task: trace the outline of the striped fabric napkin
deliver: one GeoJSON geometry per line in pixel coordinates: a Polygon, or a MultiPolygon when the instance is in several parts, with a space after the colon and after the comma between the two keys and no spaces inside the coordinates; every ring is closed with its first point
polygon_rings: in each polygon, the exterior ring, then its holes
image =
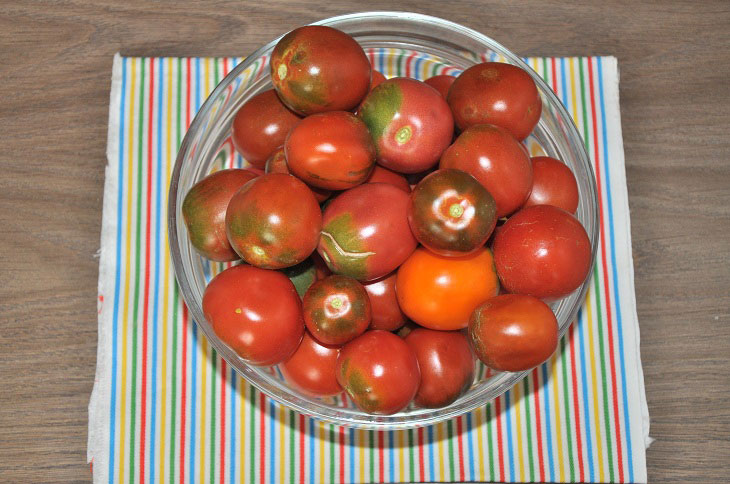
{"type": "MultiPolygon", "coordinates": [[[[403,431],[376,432],[340,427],[307,418],[275,403],[242,380],[214,351],[189,316],[176,285],[168,253],[166,217],[168,183],[178,147],[191,120],[209,92],[241,58],[127,58],[116,56],[113,65],[98,293],[98,349],[96,379],[89,407],[88,457],[95,482],[151,483],[408,482],[496,481],[511,482],[645,482],[649,422],[639,352],[639,331],[635,305],[628,205],[618,98],[618,71],[615,57],[531,58],[526,60],[553,88],[573,116],[593,162],[599,190],[601,229],[597,260],[586,302],[553,357],[503,396],[466,415],[438,425],[403,431]]],[[[381,50],[368,52],[376,68],[388,76],[417,74],[424,79],[449,68],[397,50],[381,50]]]]}

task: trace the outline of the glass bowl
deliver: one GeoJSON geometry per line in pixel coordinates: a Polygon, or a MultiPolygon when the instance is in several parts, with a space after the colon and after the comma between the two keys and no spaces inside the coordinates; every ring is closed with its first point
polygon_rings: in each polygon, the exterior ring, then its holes
{"type": "MultiPolygon", "coordinates": [[[[251,54],[224,78],[204,103],[194,119],[181,145],[170,185],[168,219],[170,248],[177,279],[190,313],[217,352],[247,381],[278,402],[307,415],[334,423],[369,429],[402,429],[432,424],[455,417],[478,407],[502,394],[522,379],[528,372],[493,373],[480,366],[471,388],[455,402],[446,407],[435,409],[409,408],[394,415],[384,416],[369,415],[356,408],[345,398],[318,399],[306,396],[289,387],[277,369],[250,366],[216,336],[202,312],[202,297],[207,281],[226,266],[207,261],[195,251],[189,241],[181,213],[183,199],[190,187],[212,171],[225,167],[246,164],[232,148],[230,137],[232,120],[239,107],[254,95],[271,87],[268,63],[272,51],[279,39],[275,39],[251,54]]],[[[598,216],[594,174],[582,140],[567,111],[544,81],[517,56],[490,38],[466,27],[434,17],[410,13],[392,12],[366,12],[334,17],[315,23],[333,27],[348,33],[363,46],[375,68],[388,76],[405,75],[421,79],[444,73],[455,75],[471,65],[488,60],[497,60],[516,65],[530,73],[535,81],[543,102],[542,117],[527,143],[537,143],[547,155],[560,159],[571,168],[578,182],[580,200],[576,213],[589,235],[594,260],[598,235],[598,216]]],[[[588,285],[587,280],[581,287],[552,306],[559,323],[561,336],[565,333],[583,302],[588,285]]]]}

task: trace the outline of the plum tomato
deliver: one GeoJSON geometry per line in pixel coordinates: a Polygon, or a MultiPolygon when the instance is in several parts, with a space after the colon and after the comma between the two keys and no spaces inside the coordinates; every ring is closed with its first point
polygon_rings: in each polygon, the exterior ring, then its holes
{"type": "Polygon", "coordinates": [[[191,243],[198,252],[209,259],[220,262],[236,260],[240,258],[231,245],[226,235],[225,221],[226,209],[233,195],[244,185],[259,175],[248,170],[242,169],[228,169],[218,171],[209,175],[198,182],[188,191],[183,202],[182,211],[183,216],[191,243]]]}
{"type": "Polygon", "coordinates": [[[415,237],[423,246],[436,253],[447,256],[461,256],[473,253],[484,245],[494,229],[496,222],[496,206],[494,200],[487,190],[471,175],[463,171],[454,169],[445,169],[431,173],[418,183],[411,194],[408,215],[410,225],[415,237]]]}
{"type": "Polygon", "coordinates": [[[410,185],[404,176],[376,164],[372,173],[366,181],[366,183],[387,183],[402,189],[405,193],[410,193],[411,191],[410,185]]]}
{"type": "Polygon", "coordinates": [[[328,111],[343,110],[350,110],[356,107],[368,92],[371,80],[371,67],[365,52],[353,38],[343,32],[333,28],[324,26],[306,26],[296,29],[283,36],[272,52],[270,65],[272,82],[282,101],[295,112],[305,115],[328,111]]]}
{"type": "Polygon", "coordinates": [[[444,99],[446,99],[449,90],[451,86],[454,82],[456,78],[454,76],[446,75],[437,75],[423,81],[435,89],[441,94],[444,99]]]}
{"type": "Polygon", "coordinates": [[[324,211],[322,232],[317,250],[332,272],[347,275],[361,281],[370,281],[389,274],[405,261],[418,245],[408,224],[407,211],[410,196],[402,190],[391,185],[382,183],[369,183],[347,190],[332,200],[324,211]]]}
{"type": "Polygon", "coordinates": [[[494,370],[511,372],[528,370],[546,361],[555,350],[558,342],[558,325],[554,312],[542,301],[529,295],[505,294],[490,299],[476,308],[469,322],[468,333],[476,354],[483,363],[494,370]]]}
{"type": "Polygon", "coordinates": [[[436,164],[443,151],[448,147],[453,135],[453,119],[450,109],[438,91],[418,80],[407,78],[392,78],[378,85],[364,100],[358,114],[368,127],[377,148],[378,163],[390,169],[403,173],[416,173],[427,169],[436,164]]]}
{"type": "Polygon", "coordinates": [[[284,106],[274,90],[268,90],[254,96],[241,107],[234,118],[232,125],[232,140],[236,149],[249,163],[258,168],[263,168],[266,161],[273,152],[283,144],[289,132],[301,119],[297,115],[284,106]]]}
{"type": "Polygon", "coordinates": [[[231,199],[226,214],[226,232],[233,248],[246,262],[255,266],[270,269],[277,269],[295,265],[307,258],[317,246],[322,222],[322,214],[319,206],[310,189],[302,182],[293,176],[284,174],[275,173],[261,176],[244,185],[231,199]]]}
{"type": "Polygon", "coordinates": [[[439,164],[441,169],[453,168],[465,171],[475,177],[489,192],[495,200],[498,218],[506,216],[518,209],[528,197],[532,184],[532,167],[529,158],[523,150],[520,143],[505,129],[492,125],[485,124],[473,126],[464,131],[444,153],[439,164]]]}
{"type": "Polygon", "coordinates": [[[483,248],[471,255],[457,258],[438,255],[423,248],[418,248],[400,267],[397,274],[396,291],[400,308],[410,319],[424,327],[437,330],[455,330],[465,328],[474,309],[480,304],[498,293],[499,286],[492,255],[488,248],[483,248]]]}
{"type": "Polygon", "coordinates": [[[322,345],[306,331],[295,353],[285,361],[278,365],[284,378],[290,386],[309,396],[320,397],[334,396],[342,392],[342,389],[337,381],[336,374],[337,359],[341,348],[334,346],[322,345]]]}
{"type": "Polygon", "coordinates": [[[471,126],[487,123],[497,125],[506,129],[520,141],[526,138],[534,128],[541,116],[542,102],[533,79],[527,72],[520,68],[509,64],[494,62],[487,62],[472,66],[461,73],[450,88],[447,99],[457,126],[462,131],[471,126]]]}
{"type": "Polygon", "coordinates": [[[286,162],[291,173],[312,186],[333,190],[343,190],[362,184],[369,176],[375,164],[375,147],[365,124],[357,117],[351,113],[343,111],[333,111],[309,116],[300,122],[290,133],[285,143],[285,152],[286,162]]]}
{"type": "Polygon", "coordinates": [[[304,324],[300,299],[292,282],[282,273],[242,264],[228,268],[212,279],[204,291],[202,303],[204,315],[220,339],[229,346],[246,362],[254,365],[265,366],[277,364],[283,361],[293,354],[300,342],[304,331],[304,324]]]}
{"type": "MultiPolygon", "coordinates": [[[[287,165],[284,149],[283,145],[274,152],[266,162],[265,167],[265,173],[280,173],[291,174],[287,165]]],[[[308,185],[318,202],[322,202],[328,199],[332,194],[331,190],[315,187],[308,185]]]]}
{"type": "Polygon", "coordinates": [[[368,295],[371,304],[372,320],[369,329],[377,329],[389,331],[394,331],[399,329],[407,322],[407,318],[400,308],[398,304],[395,287],[397,274],[394,272],[386,276],[371,282],[365,283],[364,287],[368,295]]]}
{"type": "Polygon", "coordinates": [[[421,382],[413,403],[421,407],[430,408],[444,407],[452,403],[470,387],[474,379],[475,365],[475,358],[467,338],[461,331],[439,331],[423,328],[416,328],[405,337],[405,342],[414,352],[418,360],[421,374],[421,382]]]}
{"type": "Polygon", "coordinates": [[[313,284],[306,293],[303,299],[303,310],[306,327],[320,343],[332,345],[341,345],[353,339],[363,333],[371,323],[371,305],[367,293],[362,285],[356,280],[350,277],[341,275],[331,275],[313,284]]]}
{"type": "Polygon", "coordinates": [[[390,332],[379,330],[370,330],[342,347],[337,363],[337,380],[358,407],[369,414],[389,415],[406,408],[417,392],[420,382],[420,372],[416,355],[401,338],[390,332]]]}
{"type": "Polygon", "coordinates": [[[524,206],[543,205],[552,205],[560,208],[572,214],[576,211],[579,200],[578,186],[574,175],[570,168],[559,160],[545,156],[531,158],[533,174],[533,183],[531,192],[524,206]]]}
{"type": "Polygon", "coordinates": [[[592,257],[590,240],[584,228],[578,220],[566,211],[550,205],[538,205],[522,209],[507,220],[495,236],[493,246],[497,272],[506,292],[531,295],[541,299],[554,300],[569,294],[583,283],[590,269],[592,257]]]}

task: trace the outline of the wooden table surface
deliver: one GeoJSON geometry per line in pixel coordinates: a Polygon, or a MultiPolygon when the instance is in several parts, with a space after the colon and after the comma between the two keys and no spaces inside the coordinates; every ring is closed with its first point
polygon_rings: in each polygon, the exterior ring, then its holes
{"type": "MultiPolygon", "coordinates": [[[[320,2],[315,8],[302,1],[185,3],[165,2],[144,3],[79,0],[33,1],[0,2],[0,474],[1,482],[87,481],[91,478],[86,460],[87,406],[94,379],[97,342],[96,294],[112,54],[186,56],[246,55],[259,45],[296,26],[325,17],[360,10],[393,9],[391,2],[320,2]]],[[[522,55],[614,55],[619,59],[621,108],[632,228],[636,294],[641,330],[641,347],[654,443],[647,452],[649,481],[726,481],[730,460],[730,80],[730,4],[726,1],[679,2],[585,1],[571,6],[559,1],[405,1],[397,9],[439,16],[482,31],[522,55]]]]}

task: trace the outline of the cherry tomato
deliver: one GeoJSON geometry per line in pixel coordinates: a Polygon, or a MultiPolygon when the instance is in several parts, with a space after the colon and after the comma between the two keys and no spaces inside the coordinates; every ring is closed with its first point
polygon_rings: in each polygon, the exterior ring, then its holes
{"type": "Polygon", "coordinates": [[[228,169],[219,171],[209,175],[197,183],[188,191],[183,202],[182,212],[191,243],[198,252],[209,259],[216,261],[232,261],[239,258],[227,238],[225,227],[225,215],[229,201],[238,190],[249,181],[259,176],[249,170],[239,169],[228,169]]]}
{"type": "Polygon", "coordinates": [[[579,221],[567,212],[559,208],[548,205],[538,205],[523,209],[509,218],[495,237],[493,245],[497,272],[505,290],[511,293],[527,294],[542,299],[552,300],[566,296],[581,285],[589,272],[592,260],[591,243],[585,230],[579,221]]]}
{"type": "MultiPolygon", "coordinates": [[[[270,158],[266,162],[265,169],[265,173],[281,173],[290,174],[289,168],[288,168],[285,155],[284,147],[282,146],[272,154],[270,158]]],[[[318,202],[322,202],[326,200],[330,197],[332,192],[329,190],[308,185],[318,202]]]]}
{"type": "Polygon", "coordinates": [[[313,186],[333,190],[344,190],[363,183],[369,176],[375,164],[375,148],[366,126],[361,120],[351,113],[342,111],[334,111],[309,116],[300,122],[291,132],[285,143],[285,152],[287,165],[291,173],[313,186]]]}
{"type": "Polygon", "coordinates": [[[371,66],[365,53],[358,43],[350,36],[334,28],[323,26],[305,26],[294,30],[282,37],[273,50],[270,63],[272,83],[284,103],[296,112],[306,115],[328,111],[343,110],[350,110],[356,107],[368,92],[371,79],[371,66]]]}
{"type": "Polygon", "coordinates": [[[373,69],[372,72],[372,77],[369,89],[369,91],[372,91],[376,86],[380,84],[386,80],[385,76],[381,73],[380,72],[373,69]]]}
{"type": "Polygon", "coordinates": [[[226,229],[229,240],[235,251],[247,262],[258,267],[275,269],[292,266],[306,259],[317,246],[322,220],[321,210],[314,196],[307,186],[296,178],[290,175],[274,173],[261,176],[244,185],[233,197],[229,203],[226,215],[226,229]]]}
{"type": "Polygon", "coordinates": [[[372,318],[370,329],[377,329],[389,331],[394,331],[400,328],[406,323],[407,319],[400,308],[398,304],[395,287],[396,287],[396,271],[386,276],[371,282],[365,283],[364,287],[367,292],[371,304],[372,318]]]}
{"type": "Polygon", "coordinates": [[[277,148],[283,144],[289,132],[300,120],[297,115],[284,106],[274,90],[267,90],[249,99],[239,110],[234,118],[232,126],[232,138],[235,148],[249,163],[258,168],[263,168],[267,159],[277,148]]]}
{"type": "Polygon", "coordinates": [[[303,308],[305,323],[312,335],[321,343],[332,345],[341,345],[353,339],[363,333],[369,325],[371,320],[371,306],[367,293],[362,285],[356,280],[348,276],[333,275],[314,283],[308,290],[303,299],[303,308]]]}
{"type": "Polygon", "coordinates": [[[441,169],[454,168],[465,171],[473,176],[489,191],[496,203],[498,219],[507,215],[518,209],[528,197],[532,186],[532,169],[529,157],[524,152],[519,142],[505,129],[487,124],[473,126],[464,131],[443,154],[440,164],[441,169]]]}
{"type": "Polygon", "coordinates": [[[372,173],[366,181],[366,183],[387,183],[401,189],[407,193],[411,192],[410,185],[404,176],[378,165],[376,165],[372,173]]]}
{"type": "Polygon", "coordinates": [[[317,269],[311,256],[302,262],[293,266],[282,269],[282,272],[291,280],[295,287],[299,296],[303,298],[305,293],[314,282],[320,279],[317,273],[317,269]]]}
{"type": "Polygon", "coordinates": [[[449,90],[447,101],[452,110],[456,124],[461,131],[471,126],[487,123],[503,127],[519,140],[525,139],[535,127],[541,115],[542,103],[534,81],[528,73],[520,68],[509,64],[493,62],[487,62],[472,66],[464,71],[458,76],[449,90]]]}
{"type": "Polygon", "coordinates": [[[434,165],[451,141],[453,133],[453,118],[450,110],[445,101],[436,90],[420,81],[408,78],[392,78],[380,84],[366,97],[358,114],[368,127],[376,145],[379,164],[401,173],[416,173],[427,169],[434,165]]]}
{"type": "Polygon", "coordinates": [[[279,368],[287,383],[304,394],[317,397],[335,396],[343,391],[337,381],[336,374],[337,359],[340,351],[339,347],[322,345],[306,331],[299,346],[292,356],[285,361],[279,364],[279,368]]]}
{"type": "Polygon", "coordinates": [[[350,276],[361,281],[370,281],[390,273],[406,260],[416,247],[417,243],[408,224],[407,211],[409,196],[403,190],[382,182],[362,185],[344,192],[332,200],[325,208],[321,236],[317,250],[333,272],[350,276]]]}
{"type": "Polygon", "coordinates": [[[454,76],[446,75],[437,75],[423,81],[435,89],[441,94],[444,99],[446,99],[449,90],[451,86],[454,82],[456,78],[454,76]]]}
{"type": "Polygon", "coordinates": [[[418,360],[421,376],[421,382],[417,393],[413,402],[420,407],[434,408],[447,406],[468,390],[474,380],[475,364],[475,359],[466,336],[458,331],[439,331],[422,328],[416,328],[405,337],[405,342],[415,353],[418,360]]]}
{"type": "Polygon", "coordinates": [[[528,370],[546,361],[555,350],[558,342],[558,323],[550,307],[540,300],[532,296],[513,294],[505,294],[490,299],[477,308],[470,319],[468,332],[475,352],[483,363],[494,370],[511,372],[528,370]]]}
{"type": "Polygon", "coordinates": [[[544,156],[532,158],[533,180],[532,190],[524,206],[543,205],[551,205],[561,208],[570,213],[575,213],[579,200],[578,186],[574,175],[570,168],[559,160],[544,156]]]}
{"type": "Polygon", "coordinates": [[[293,284],[286,276],[279,272],[242,264],[228,268],[212,279],[204,291],[202,303],[204,315],[220,339],[229,346],[246,362],[255,365],[266,366],[280,363],[293,354],[300,342],[304,331],[304,324],[300,300],[293,284]]]}
{"type": "Polygon", "coordinates": [[[371,330],[348,343],[341,349],[337,364],[337,380],[358,407],[367,413],[385,415],[393,414],[405,408],[411,401],[417,392],[420,381],[420,371],[415,354],[401,338],[389,332],[380,330],[371,330]]]}
{"type": "Polygon", "coordinates": [[[498,290],[498,281],[491,252],[484,247],[472,255],[457,258],[438,255],[423,248],[419,248],[399,267],[396,283],[396,291],[400,307],[407,316],[415,322],[427,328],[441,330],[454,330],[466,327],[471,313],[478,305],[497,294],[498,290]]]}
{"type": "Polygon", "coordinates": [[[431,251],[448,256],[461,256],[473,253],[484,245],[496,225],[496,206],[494,200],[487,190],[471,175],[459,170],[448,169],[436,171],[427,176],[417,184],[411,195],[408,215],[411,228],[417,240],[431,251]]]}

